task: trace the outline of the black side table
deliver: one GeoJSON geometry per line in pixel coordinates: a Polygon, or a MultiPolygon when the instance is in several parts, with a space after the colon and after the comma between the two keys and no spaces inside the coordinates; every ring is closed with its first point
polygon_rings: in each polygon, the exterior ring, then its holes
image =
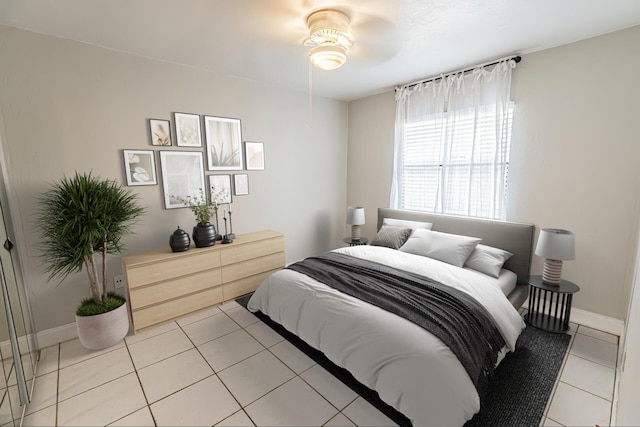
{"type": "Polygon", "coordinates": [[[369,242],[367,238],[353,239],[351,237],[347,237],[343,239],[343,242],[349,244],[349,246],[352,246],[365,245],[369,242]]]}
{"type": "Polygon", "coordinates": [[[569,328],[569,321],[572,304],[572,300],[573,294],[579,291],[579,286],[567,280],[561,280],[560,285],[553,285],[542,282],[542,276],[529,276],[528,281],[530,286],[529,291],[529,305],[528,312],[524,318],[527,323],[539,329],[554,333],[561,333],[566,332],[569,328]]]}

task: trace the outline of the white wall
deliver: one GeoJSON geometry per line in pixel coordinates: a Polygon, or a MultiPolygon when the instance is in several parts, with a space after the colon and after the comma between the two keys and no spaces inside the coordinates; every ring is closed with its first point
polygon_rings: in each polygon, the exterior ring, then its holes
{"type": "Polygon", "coordinates": [[[616,394],[618,398],[613,400],[617,403],[611,425],[624,426],[640,426],[640,407],[637,403],[640,395],[640,363],[637,363],[640,359],[640,233],[637,240],[637,253],[635,265],[635,270],[626,324],[620,342],[619,359],[616,394]]]}
{"type": "MultiPolygon", "coordinates": [[[[73,322],[75,309],[80,300],[88,295],[86,273],[74,275],[57,287],[47,281],[38,258],[38,231],[33,229],[36,196],[46,190],[48,183],[77,171],[86,171],[125,183],[121,149],[159,149],[149,144],[147,118],[171,119],[174,111],[241,119],[243,140],[264,142],[266,171],[249,171],[250,195],[234,197],[233,224],[236,234],[272,228],[285,234],[287,260],[291,261],[339,246],[344,233],[346,190],[347,106],[344,102],[314,98],[312,123],[309,116],[308,93],[285,92],[250,81],[215,74],[177,65],[158,62],[67,40],[54,38],[0,26],[0,112],[2,116],[2,135],[10,196],[18,243],[35,319],[36,328],[40,331],[73,322]]],[[[188,230],[196,223],[190,209],[164,210],[162,183],[156,186],[131,187],[148,211],[135,228],[136,235],[127,241],[128,253],[168,246],[169,236],[178,225],[188,230]]],[[[114,257],[108,266],[111,273],[120,273],[120,258],[114,257]]],[[[156,152],[157,171],[160,179],[159,156],[156,152]]]]}
{"type": "MultiPolygon", "coordinates": [[[[574,307],[619,319],[625,319],[633,268],[632,256],[640,215],[640,144],[639,95],[640,56],[631,54],[640,46],[640,26],[525,56],[514,72],[512,97],[516,103],[508,191],[508,220],[534,223],[537,228],[552,227],[569,229],[576,233],[576,260],[565,263],[563,277],[578,284],[582,289],[574,298],[574,307]]],[[[348,205],[358,204],[366,208],[367,222],[362,235],[371,238],[375,235],[376,207],[387,206],[391,177],[395,102],[393,93],[389,92],[349,103],[349,144],[348,205]]],[[[532,274],[541,274],[543,260],[534,256],[532,274]]]]}
{"type": "MultiPolygon", "coordinates": [[[[365,217],[366,223],[362,229],[362,236],[371,239],[375,236],[375,232],[377,221],[377,207],[388,207],[392,171],[395,106],[394,92],[388,92],[356,101],[349,102],[349,145],[347,175],[347,206],[365,206],[365,217]]],[[[345,236],[349,236],[351,230],[347,229],[345,236]]]]}

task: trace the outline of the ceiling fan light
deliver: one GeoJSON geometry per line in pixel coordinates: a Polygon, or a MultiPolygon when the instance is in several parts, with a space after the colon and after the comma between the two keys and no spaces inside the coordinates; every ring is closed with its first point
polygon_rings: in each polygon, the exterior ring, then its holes
{"type": "Polygon", "coordinates": [[[311,34],[305,43],[308,45],[316,45],[309,52],[310,61],[318,68],[322,70],[328,71],[336,69],[342,66],[346,61],[346,55],[349,51],[352,45],[348,31],[349,21],[349,17],[340,11],[332,9],[322,9],[314,12],[307,17],[307,25],[311,34]]]}
{"type": "Polygon", "coordinates": [[[309,52],[310,61],[311,61],[313,65],[320,69],[327,71],[333,70],[339,68],[345,63],[347,58],[345,53],[345,49],[339,46],[327,45],[322,45],[314,48],[309,52]]]}

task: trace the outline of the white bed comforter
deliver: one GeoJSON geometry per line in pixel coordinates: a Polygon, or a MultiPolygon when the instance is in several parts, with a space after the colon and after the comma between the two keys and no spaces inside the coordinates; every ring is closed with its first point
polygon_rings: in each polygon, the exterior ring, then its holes
{"type": "MultiPolygon", "coordinates": [[[[247,304],[250,311],[261,311],[312,346],[321,351],[335,364],[347,369],[358,381],[379,393],[381,399],[408,417],[415,426],[461,426],[479,410],[480,404],[476,389],[462,365],[448,347],[437,338],[419,326],[398,316],[335,290],[295,271],[285,269],[275,273],[262,283],[247,304]]],[[[506,342],[505,350],[514,350],[517,338],[525,325],[519,314],[509,302],[493,279],[480,273],[463,269],[431,259],[386,248],[373,246],[355,246],[335,251],[384,264],[426,276],[468,293],[478,300],[492,315],[506,342]]]]}

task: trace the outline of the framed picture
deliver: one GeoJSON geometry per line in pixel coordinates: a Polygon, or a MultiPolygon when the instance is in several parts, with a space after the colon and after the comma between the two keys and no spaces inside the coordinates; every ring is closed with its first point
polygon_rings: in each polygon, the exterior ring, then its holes
{"type": "Polygon", "coordinates": [[[232,203],[231,186],[231,175],[209,175],[210,193],[211,200],[219,204],[228,204],[232,203]]]}
{"type": "Polygon", "coordinates": [[[200,116],[196,114],[180,113],[174,113],[174,118],[176,130],[176,145],[184,147],[202,147],[202,142],[200,120],[200,116]]]}
{"type": "Polygon", "coordinates": [[[234,193],[236,196],[245,195],[249,195],[249,189],[248,174],[234,174],[234,193]]]}
{"type": "Polygon", "coordinates": [[[150,150],[123,150],[125,171],[127,184],[129,186],[133,186],[156,185],[157,183],[154,152],[150,150]]]}
{"type": "Polygon", "coordinates": [[[241,138],[241,124],[239,119],[204,116],[208,166],[208,170],[243,170],[241,138]]]}
{"type": "Polygon", "coordinates": [[[259,142],[250,142],[245,142],[245,146],[246,166],[247,170],[264,170],[264,148],[263,143],[259,142]]]}
{"type": "Polygon", "coordinates": [[[151,142],[151,145],[158,146],[171,146],[172,144],[171,139],[170,120],[149,119],[149,126],[151,142]]]}
{"type": "Polygon", "coordinates": [[[203,164],[203,153],[194,151],[190,152],[182,151],[160,151],[160,157],[165,204],[165,208],[169,209],[186,207],[186,205],[180,202],[178,198],[186,199],[188,195],[196,198],[200,197],[203,190],[206,195],[203,164]]]}

